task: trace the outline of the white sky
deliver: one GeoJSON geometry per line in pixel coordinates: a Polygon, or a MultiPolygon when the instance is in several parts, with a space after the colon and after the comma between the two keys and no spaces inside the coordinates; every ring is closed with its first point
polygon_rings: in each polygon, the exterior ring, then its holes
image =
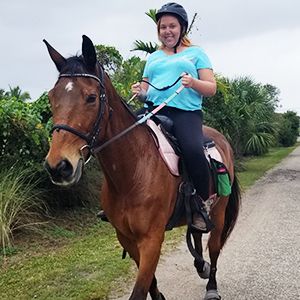
{"type": "MultiPolygon", "coordinates": [[[[134,40],[157,41],[155,23],[144,13],[151,8],[159,8],[168,1],[154,0],[149,1],[117,0],[87,0],[83,1],[59,0],[46,1],[36,0],[0,0],[0,88],[7,90],[11,87],[19,86],[24,91],[28,91],[34,100],[53,86],[57,77],[57,72],[42,41],[44,38],[65,57],[80,53],[82,38],[82,34],[89,36],[95,44],[103,44],[113,46],[127,59],[133,55],[144,55],[137,52],[131,52],[134,40]]],[[[177,2],[185,7],[191,20],[194,13],[199,13],[195,29],[191,36],[192,42],[203,47],[212,61],[215,72],[230,78],[241,76],[251,76],[254,81],[264,84],[269,83],[280,89],[281,107],[279,111],[294,110],[300,115],[299,89],[300,85],[300,0],[254,0],[250,1],[236,0],[182,0],[177,2]]]]}

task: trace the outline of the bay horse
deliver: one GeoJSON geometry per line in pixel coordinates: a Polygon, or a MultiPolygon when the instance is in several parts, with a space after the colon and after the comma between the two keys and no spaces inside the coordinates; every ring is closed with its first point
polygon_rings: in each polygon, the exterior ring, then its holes
{"type": "MultiPolygon", "coordinates": [[[[45,167],[50,175],[51,180],[56,184],[65,186],[77,183],[81,177],[84,164],[92,152],[99,161],[105,177],[101,193],[101,205],[114,228],[119,242],[135,262],[138,268],[136,281],[129,300],[145,300],[149,291],[152,300],[164,300],[164,296],[158,289],[155,273],[164,239],[166,225],[173,211],[181,179],[171,174],[160,156],[154,140],[146,125],[139,125],[98,152],[94,150],[106,143],[136,122],[136,118],[117,93],[109,77],[104,71],[102,65],[97,61],[94,45],[88,37],[83,34],[82,55],[65,58],[44,40],[51,58],[59,71],[58,80],[48,94],[52,112],[54,124],[50,148],[45,160],[45,167]]],[[[233,152],[228,142],[218,131],[204,126],[204,133],[214,140],[232,179],[232,195],[220,199],[211,211],[211,218],[215,226],[210,235],[208,243],[210,264],[202,258],[202,233],[193,233],[195,249],[200,257],[194,264],[200,277],[209,279],[207,285],[205,299],[220,299],[217,289],[216,273],[219,254],[234,226],[237,218],[240,202],[239,187],[234,173],[233,152]]]]}

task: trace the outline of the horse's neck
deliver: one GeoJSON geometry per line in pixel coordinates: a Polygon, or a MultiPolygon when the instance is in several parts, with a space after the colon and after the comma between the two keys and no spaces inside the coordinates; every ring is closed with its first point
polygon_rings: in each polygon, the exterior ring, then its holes
{"type": "MultiPolygon", "coordinates": [[[[153,156],[155,149],[151,136],[147,129],[143,126],[139,125],[112,143],[102,150],[99,156],[99,160],[107,180],[117,189],[129,188],[133,185],[137,178],[137,176],[142,176],[144,166],[148,155],[153,156]]],[[[109,122],[107,123],[105,140],[107,141],[116,136],[136,122],[135,118],[130,113],[121,102],[118,95],[114,95],[113,100],[108,101],[112,109],[112,113],[109,122]]]]}

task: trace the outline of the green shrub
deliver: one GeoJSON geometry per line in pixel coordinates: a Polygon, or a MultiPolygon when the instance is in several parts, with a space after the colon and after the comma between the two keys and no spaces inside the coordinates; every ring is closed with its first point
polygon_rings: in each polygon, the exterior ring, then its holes
{"type": "Polygon", "coordinates": [[[48,125],[50,116],[50,112],[46,95],[42,95],[42,97],[35,102],[23,102],[14,97],[8,99],[6,98],[0,99],[0,164],[8,167],[20,160],[24,166],[31,166],[35,164],[41,165],[42,162],[47,152],[48,146],[48,140],[49,134],[48,125]]]}
{"type": "Polygon", "coordinates": [[[278,135],[278,140],[279,144],[285,147],[293,146],[296,143],[299,132],[299,117],[295,112],[289,111],[280,116],[278,135]]]}

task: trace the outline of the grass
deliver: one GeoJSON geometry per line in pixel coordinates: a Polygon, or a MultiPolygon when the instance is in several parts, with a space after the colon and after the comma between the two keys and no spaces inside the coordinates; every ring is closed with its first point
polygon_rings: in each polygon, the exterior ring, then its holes
{"type": "Polygon", "coordinates": [[[50,228],[45,231],[47,232],[52,236],[55,238],[74,238],[76,235],[77,234],[73,231],[62,227],[57,225],[52,225],[54,226],[48,227],[50,228]]]}
{"type": "MultiPolygon", "coordinates": [[[[281,147],[272,148],[268,153],[262,156],[254,157],[249,157],[245,159],[242,163],[244,171],[238,172],[238,176],[242,189],[245,190],[251,186],[257,180],[262,176],[270,169],[284,158],[296,148],[296,146],[292,146],[294,147],[289,147],[285,148],[281,147]]],[[[299,146],[299,143],[296,145],[299,146]]]]}
{"type": "Polygon", "coordinates": [[[106,299],[106,295],[110,290],[112,282],[121,274],[127,274],[130,269],[130,259],[121,260],[121,249],[115,237],[114,231],[110,225],[101,223],[90,227],[84,234],[76,237],[71,242],[59,247],[44,249],[32,257],[26,257],[14,264],[4,267],[1,272],[0,289],[0,298],[4,299],[106,299]]]}
{"type": "MultiPolygon", "coordinates": [[[[90,221],[86,228],[79,226],[72,228],[63,228],[68,222],[64,221],[64,224],[54,226],[46,229],[44,235],[39,242],[28,240],[30,246],[19,246],[18,254],[12,257],[0,270],[0,299],[6,300],[15,299],[21,300],[34,299],[84,299],[107,299],[107,295],[113,291],[117,293],[118,289],[123,289],[125,282],[130,280],[134,274],[134,265],[128,254],[125,260],[121,260],[122,249],[117,240],[111,224],[96,221],[90,221]]],[[[163,253],[167,251],[166,248],[174,247],[182,239],[184,232],[183,228],[179,228],[167,233],[163,253]]]]}
{"type": "MultiPolygon", "coordinates": [[[[122,290],[125,285],[120,283],[133,277],[133,263],[128,257],[124,260],[121,259],[122,250],[115,236],[113,228],[107,223],[99,222],[90,211],[77,212],[68,217],[62,216],[54,219],[54,225],[45,229],[42,236],[28,236],[28,240],[23,235],[20,241],[16,240],[16,247],[11,249],[12,255],[8,257],[0,270],[0,299],[6,300],[15,299],[25,300],[30,299],[45,299],[54,300],[72,299],[76,300],[97,299],[107,299],[107,295],[114,291],[122,290]]],[[[295,147],[290,148],[275,148],[262,157],[248,158],[243,163],[245,171],[239,173],[241,185],[245,190],[267,171],[292,151],[295,147]]],[[[167,232],[163,252],[167,252],[181,241],[186,230],[180,228],[167,232]]]]}
{"type": "Polygon", "coordinates": [[[37,224],[36,220],[37,214],[35,213],[39,210],[41,211],[44,207],[43,203],[40,199],[38,190],[35,189],[37,185],[30,183],[30,177],[33,176],[30,169],[24,169],[14,166],[7,170],[5,169],[1,170],[0,175],[1,180],[0,185],[0,245],[2,248],[2,253],[6,256],[7,249],[11,248],[12,242],[13,232],[25,227],[30,228],[35,228],[37,224]]]}

